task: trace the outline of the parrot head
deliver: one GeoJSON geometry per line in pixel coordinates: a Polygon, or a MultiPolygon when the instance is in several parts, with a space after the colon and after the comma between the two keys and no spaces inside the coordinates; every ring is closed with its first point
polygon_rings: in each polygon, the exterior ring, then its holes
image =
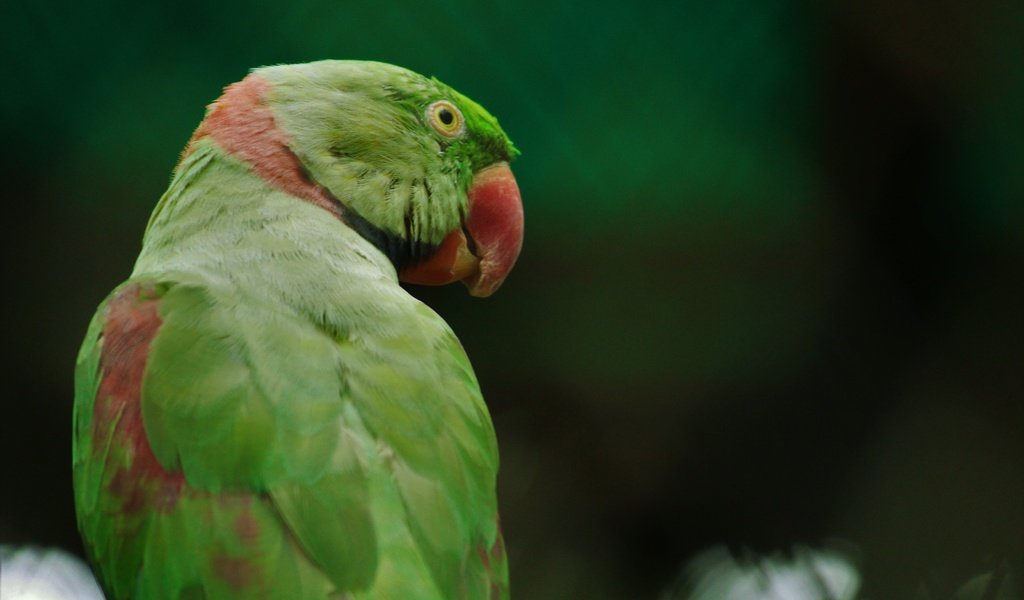
{"type": "Polygon", "coordinates": [[[498,289],[518,258],[523,236],[523,212],[519,190],[508,164],[518,153],[495,118],[478,104],[444,84],[399,67],[377,62],[331,60],[298,65],[280,65],[257,69],[241,81],[226,88],[224,95],[211,105],[192,142],[209,135],[229,153],[249,162],[255,172],[277,187],[329,210],[382,251],[393,263],[402,282],[436,285],[462,280],[474,296],[487,297],[498,289]]]}

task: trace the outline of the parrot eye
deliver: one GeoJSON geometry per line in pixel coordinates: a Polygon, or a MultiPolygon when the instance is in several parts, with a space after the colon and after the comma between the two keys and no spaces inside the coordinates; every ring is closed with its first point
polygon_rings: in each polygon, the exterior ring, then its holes
{"type": "Polygon", "coordinates": [[[445,100],[440,100],[433,103],[428,107],[426,112],[428,121],[435,131],[446,137],[455,137],[461,134],[464,128],[464,120],[462,115],[458,108],[450,102],[445,100]]]}

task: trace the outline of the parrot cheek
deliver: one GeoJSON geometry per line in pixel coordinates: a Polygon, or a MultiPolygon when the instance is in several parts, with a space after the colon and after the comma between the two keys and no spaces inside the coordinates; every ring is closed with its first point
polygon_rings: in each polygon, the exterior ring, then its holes
{"type": "Polygon", "coordinates": [[[405,283],[440,285],[462,280],[473,297],[488,297],[496,291],[514,265],[521,249],[523,234],[523,211],[518,186],[506,162],[501,162],[482,169],[474,177],[468,196],[468,212],[464,226],[449,233],[430,258],[402,269],[400,279],[405,283]]]}

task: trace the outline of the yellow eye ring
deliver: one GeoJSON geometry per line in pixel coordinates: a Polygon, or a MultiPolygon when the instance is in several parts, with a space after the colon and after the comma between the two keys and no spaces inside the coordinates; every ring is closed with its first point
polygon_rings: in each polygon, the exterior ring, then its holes
{"type": "Polygon", "coordinates": [[[446,137],[455,137],[461,134],[464,129],[464,119],[460,110],[453,104],[446,100],[440,100],[428,105],[426,112],[427,120],[435,131],[446,137]]]}

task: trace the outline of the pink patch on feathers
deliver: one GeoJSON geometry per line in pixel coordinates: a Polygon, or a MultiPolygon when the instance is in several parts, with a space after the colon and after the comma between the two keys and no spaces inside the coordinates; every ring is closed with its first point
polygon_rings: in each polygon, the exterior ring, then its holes
{"type": "Polygon", "coordinates": [[[247,544],[255,545],[260,535],[260,525],[247,506],[245,511],[238,515],[235,519],[233,524],[233,528],[239,539],[243,542],[247,544]]]}
{"type": "Polygon", "coordinates": [[[504,594],[504,587],[498,580],[494,572],[494,565],[504,560],[504,545],[499,516],[496,518],[497,526],[497,536],[493,544],[488,548],[481,544],[477,546],[477,556],[488,573],[490,581],[489,597],[493,600],[499,600],[504,594]]]}
{"type": "Polygon", "coordinates": [[[241,590],[250,586],[256,581],[256,569],[248,559],[219,555],[215,555],[212,559],[211,564],[214,574],[220,579],[225,582],[234,590],[241,590]]]}
{"type": "Polygon", "coordinates": [[[290,140],[284,132],[277,128],[272,111],[264,102],[264,97],[271,85],[256,74],[250,74],[244,79],[225,88],[223,95],[210,106],[206,117],[194,134],[183,154],[183,159],[191,152],[195,141],[209,136],[227,153],[250,164],[255,173],[275,188],[313,203],[341,218],[341,206],[325,189],[310,180],[300,162],[290,148],[290,140]]]}
{"type": "Polygon", "coordinates": [[[121,501],[121,510],[126,513],[136,513],[143,510],[169,511],[176,505],[185,481],[181,471],[169,472],[155,459],[147,439],[141,412],[141,388],[151,342],[162,323],[157,311],[158,301],[151,290],[133,284],[119,292],[109,303],[108,314],[102,336],[102,350],[100,359],[101,379],[94,408],[93,425],[94,450],[99,457],[106,457],[107,445],[119,449],[123,457],[108,485],[109,492],[121,501]]]}

